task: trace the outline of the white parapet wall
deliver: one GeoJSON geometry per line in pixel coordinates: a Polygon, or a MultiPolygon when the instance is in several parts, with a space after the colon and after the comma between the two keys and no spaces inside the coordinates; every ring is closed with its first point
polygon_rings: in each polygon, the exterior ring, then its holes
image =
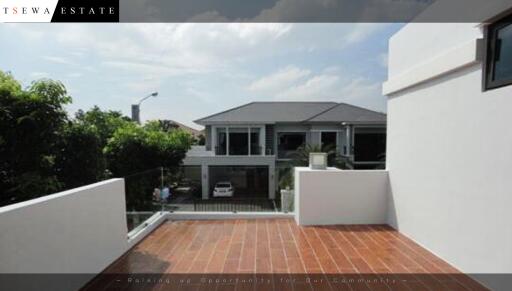
{"type": "MultiPolygon", "coordinates": [[[[125,188],[123,178],[109,180],[27,201],[0,208],[0,274],[83,274],[79,276],[63,276],[58,284],[51,287],[59,287],[63,290],[77,290],[93,276],[101,271],[128,250],[127,229],[125,209],[125,188]]],[[[38,290],[51,290],[41,286],[31,286],[38,290]]],[[[51,284],[50,279],[44,282],[51,284]]],[[[53,279],[60,279],[56,275],[53,279]]],[[[12,284],[19,283],[12,280],[12,284]]],[[[23,278],[22,276],[12,278],[23,278]]]]}
{"type": "Polygon", "coordinates": [[[297,223],[301,225],[360,224],[383,224],[387,223],[388,187],[388,173],[384,170],[340,170],[332,167],[325,170],[315,170],[298,166],[295,170],[295,218],[297,223]]]}

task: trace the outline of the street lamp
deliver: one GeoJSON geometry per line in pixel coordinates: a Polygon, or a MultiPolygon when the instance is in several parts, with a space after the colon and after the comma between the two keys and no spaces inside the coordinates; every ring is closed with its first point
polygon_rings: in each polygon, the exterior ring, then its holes
{"type": "Polygon", "coordinates": [[[158,92],[154,92],[150,94],[141,99],[138,103],[139,104],[133,104],[131,108],[132,110],[132,121],[134,121],[140,124],[140,106],[143,101],[151,97],[156,97],[158,94],[158,92]]]}

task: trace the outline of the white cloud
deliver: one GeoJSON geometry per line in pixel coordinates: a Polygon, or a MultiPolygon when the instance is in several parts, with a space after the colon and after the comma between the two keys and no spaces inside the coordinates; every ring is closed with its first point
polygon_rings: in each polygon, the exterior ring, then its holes
{"type": "Polygon", "coordinates": [[[248,87],[249,91],[257,91],[270,93],[275,92],[290,86],[300,80],[302,80],[306,77],[311,74],[311,71],[303,69],[298,68],[294,66],[288,66],[273,73],[267,76],[265,76],[251,83],[248,87]]]}
{"type": "Polygon", "coordinates": [[[276,98],[286,100],[331,100],[337,97],[338,94],[335,91],[336,86],[340,80],[339,76],[335,75],[325,74],[321,74],[312,77],[304,83],[296,85],[276,95],[276,98]]]}
{"type": "Polygon", "coordinates": [[[284,101],[326,101],[345,102],[364,107],[380,111],[386,111],[386,100],[381,91],[381,82],[377,80],[371,80],[353,74],[349,71],[336,66],[327,67],[315,73],[310,70],[293,66],[289,66],[257,80],[250,84],[248,89],[254,92],[271,95],[275,100],[284,101]]]}
{"type": "Polygon", "coordinates": [[[79,72],[74,72],[67,74],[68,77],[73,78],[78,78],[83,76],[83,74],[79,72]]]}
{"type": "MultiPolygon", "coordinates": [[[[164,73],[172,75],[177,74],[189,74],[213,72],[227,72],[236,66],[249,60],[279,55],[285,56],[295,52],[310,52],[321,49],[343,49],[351,44],[362,41],[385,26],[385,24],[338,24],[334,25],[322,24],[255,23],[186,23],[176,24],[148,23],[144,24],[94,24],[38,26],[14,26],[20,33],[30,38],[35,34],[44,36],[48,41],[55,42],[57,46],[67,49],[73,57],[80,57],[85,52],[98,55],[101,61],[117,64],[126,63],[125,68],[135,72],[141,67],[134,64],[140,63],[155,67],[159,72],[165,67],[164,73]]],[[[57,56],[47,56],[45,60],[68,65],[75,63],[72,59],[57,56]]]]}
{"type": "Polygon", "coordinates": [[[59,64],[71,65],[75,65],[76,63],[67,58],[62,57],[58,56],[43,56],[42,58],[47,61],[59,64]]]}
{"type": "MultiPolygon", "coordinates": [[[[49,72],[51,77],[70,82],[83,92],[83,101],[87,106],[94,101],[100,104],[108,102],[114,109],[130,102],[119,102],[120,98],[131,99],[151,91],[168,92],[189,107],[194,107],[196,118],[240,103],[271,98],[289,100],[322,100],[345,101],[378,109],[385,108],[385,98],[380,95],[380,81],[364,79],[351,68],[339,68],[340,64],[351,65],[355,61],[347,58],[354,44],[365,42],[387,24],[334,24],[242,23],[199,24],[195,23],[167,24],[152,23],[148,24],[78,24],[27,25],[10,27],[15,30],[19,43],[34,43],[32,59],[43,60],[40,67],[33,67],[35,77],[42,72],[49,72]],[[80,64],[67,72],[62,72],[63,65],[80,64]],[[98,85],[97,92],[91,90],[90,82],[98,85]],[[268,74],[255,77],[255,73],[268,70],[268,74]],[[89,96],[109,96],[104,99],[94,99],[89,96]],[[32,42],[36,36],[46,41],[32,42]],[[332,56],[332,61],[326,60],[325,56],[332,56]],[[334,66],[322,68],[326,63],[334,66]],[[208,103],[217,106],[200,106],[208,103]],[[122,96],[116,99],[115,94],[122,96]]],[[[376,54],[358,62],[358,68],[371,65],[374,69],[383,70],[379,65],[380,55],[376,54]]],[[[357,72],[368,71],[365,67],[357,72]]],[[[182,112],[173,112],[181,117],[182,112]]]]}
{"type": "Polygon", "coordinates": [[[354,25],[354,26],[347,35],[346,39],[348,43],[357,43],[363,41],[373,34],[377,32],[384,27],[384,25],[380,23],[358,23],[354,25]]]}
{"type": "Polygon", "coordinates": [[[201,13],[194,16],[188,19],[187,22],[192,22],[190,23],[199,22],[228,22],[227,18],[221,15],[220,15],[218,11],[206,11],[208,12],[201,13]]]}
{"type": "Polygon", "coordinates": [[[45,78],[49,77],[49,74],[46,72],[32,72],[31,74],[30,72],[30,77],[34,79],[38,79],[45,78]]]}

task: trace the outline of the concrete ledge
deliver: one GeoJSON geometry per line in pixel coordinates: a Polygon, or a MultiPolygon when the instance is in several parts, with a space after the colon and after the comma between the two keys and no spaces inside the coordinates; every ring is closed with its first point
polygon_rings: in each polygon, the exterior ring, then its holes
{"type": "Polygon", "coordinates": [[[284,218],[293,218],[295,214],[293,213],[267,212],[239,212],[235,213],[231,212],[175,212],[169,213],[168,211],[167,215],[167,219],[172,220],[202,220],[231,219],[261,219],[284,218]]]}
{"type": "Polygon", "coordinates": [[[136,244],[142,240],[150,233],[155,229],[159,227],[161,224],[167,220],[167,212],[157,212],[150,218],[143,222],[143,224],[137,227],[128,234],[128,244],[129,248],[133,247],[136,244]]]}
{"type": "Polygon", "coordinates": [[[432,79],[440,77],[447,74],[461,69],[474,64],[481,60],[483,53],[483,41],[479,39],[476,39],[450,50],[445,53],[428,60],[409,70],[397,76],[395,76],[383,83],[383,95],[390,95],[432,79]]]}

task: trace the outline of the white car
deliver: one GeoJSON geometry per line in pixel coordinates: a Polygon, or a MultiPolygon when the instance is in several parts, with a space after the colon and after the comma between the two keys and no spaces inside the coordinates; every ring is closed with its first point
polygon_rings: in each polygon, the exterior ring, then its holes
{"type": "Polygon", "coordinates": [[[232,182],[217,182],[214,188],[213,195],[213,197],[232,197],[234,193],[234,189],[231,183],[232,182]]]}

